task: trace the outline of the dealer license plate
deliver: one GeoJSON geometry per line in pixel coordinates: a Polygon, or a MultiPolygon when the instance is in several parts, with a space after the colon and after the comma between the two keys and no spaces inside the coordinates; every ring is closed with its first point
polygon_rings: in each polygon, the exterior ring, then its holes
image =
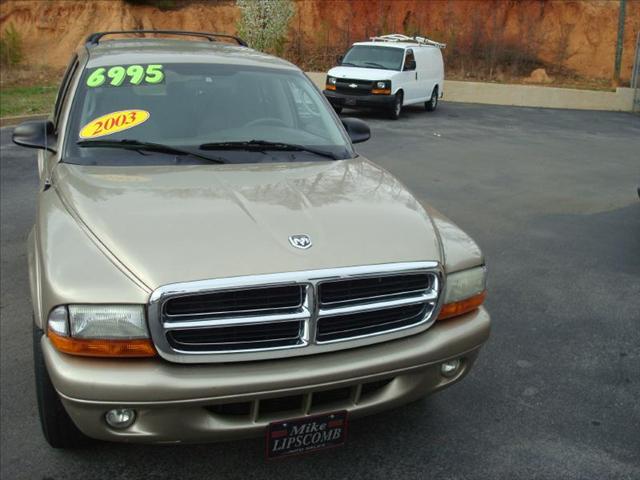
{"type": "Polygon", "coordinates": [[[347,431],[347,411],[340,411],[326,414],[295,419],[274,422],[269,425],[266,438],[267,458],[272,459],[292,455],[306,453],[322,449],[339,446],[345,443],[347,431]]]}

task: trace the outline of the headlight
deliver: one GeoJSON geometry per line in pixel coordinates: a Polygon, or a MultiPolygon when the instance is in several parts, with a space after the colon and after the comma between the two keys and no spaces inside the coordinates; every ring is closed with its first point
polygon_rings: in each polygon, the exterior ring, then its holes
{"type": "Polygon", "coordinates": [[[449,274],[446,280],[444,303],[438,319],[440,320],[460,315],[476,309],[483,303],[486,295],[486,267],[483,266],[449,274]]]}
{"type": "Polygon", "coordinates": [[[379,81],[375,82],[371,92],[373,94],[380,94],[387,95],[391,94],[391,81],[389,80],[385,80],[383,81],[379,81]]]}
{"type": "Polygon", "coordinates": [[[152,356],[156,354],[147,329],[143,305],[69,305],[56,307],[51,311],[48,321],[48,336],[53,345],[60,351],[76,355],[95,356],[122,356],[129,357],[152,356]]]}
{"type": "Polygon", "coordinates": [[[71,336],[79,338],[114,339],[136,339],[149,337],[142,305],[68,305],[71,336]]]}
{"type": "Polygon", "coordinates": [[[334,77],[329,76],[327,80],[327,83],[333,85],[335,85],[337,79],[334,77]]]}

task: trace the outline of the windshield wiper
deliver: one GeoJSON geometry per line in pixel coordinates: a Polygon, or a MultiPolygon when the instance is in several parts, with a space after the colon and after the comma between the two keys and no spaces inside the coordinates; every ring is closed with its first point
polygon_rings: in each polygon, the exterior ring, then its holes
{"type": "Polygon", "coordinates": [[[331,152],[301,145],[281,142],[273,142],[262,140],[251,140],[249,141],[239,141],[215,142],[202,144],[199,148],[203,150],[236,150],[259,151],[271,150],[292,151],[304,151],[335,160],[339,158],[331,152]]]}
{"type": "Polygon", "coordinates": [[[218,157],[210,157],[184,149],[163,144],[126,139],[120,140],[81,140],[75,143],[80,147],[113,148],[119,148],[133,150],[141,152],[146,151],[171,154],[174,155],[190,155],[198,158],[217,163],[226,163],[225,159],[218,157]]]}
{"type": "Polygon", "coordinates": [[[382,69],[388,69],[379,63],[366,61],[367,62],[363,62],[367,65],[371,65],[382,69]]]}

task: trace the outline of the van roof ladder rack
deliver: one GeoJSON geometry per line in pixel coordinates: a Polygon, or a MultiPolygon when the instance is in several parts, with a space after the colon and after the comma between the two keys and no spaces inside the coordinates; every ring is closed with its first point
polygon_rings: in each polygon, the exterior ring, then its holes
{"type": "Polygon", "coordinates": [[[121,31],[109,31],[92,33],[85,39],[85,46],[88,48],[98,45],[100,41],[103,37],[108,35],[129,34],[159,34],[185,36],[200,37],[205,38],[212,42],[217,40],[217,38],[227,38],[235,41],[242,46],[248,46],[246,42],[240,38],[236,36],[226,34],[202,32],[183,31],[173,30],[123,30],[121,31]]]}
{"type": "Polygon", "coordinates": [[[443,49],[446,47],[446,44],[434,41],[429,39],[425,37],[419,36],[410,37],[402,34],[389,34],[386,35],[370,37],[370,40],[374,42],[397,42],[416,43],[421,46],[431,46],[443,49]]]}

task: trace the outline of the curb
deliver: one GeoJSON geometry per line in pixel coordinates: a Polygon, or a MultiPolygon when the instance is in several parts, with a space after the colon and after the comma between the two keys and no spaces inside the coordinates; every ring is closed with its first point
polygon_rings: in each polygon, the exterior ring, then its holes
{"type": "MultiPolygon", "coordinates": [[[[527,107],[587,110],[618,111],[633,112],[634,90],[630,88],[619,87],[612,91],[606,91],[564,88],[548,86],[459,81],[445,79],[444,86],[445,101],[455,102],[527,107]]],[[[326,73],[322,72],[305,72],[320,90],[324,89],[326,73]]]]}
{"type": "Polygon", "coordinates": [[[49,117],[49,113],[44,113],[42,114],[37,114],[16,116],[2,117],[0,119],[0,127],[14,126],[25,121],[34,120],[41,120],[45,119],[49,117]]]}

